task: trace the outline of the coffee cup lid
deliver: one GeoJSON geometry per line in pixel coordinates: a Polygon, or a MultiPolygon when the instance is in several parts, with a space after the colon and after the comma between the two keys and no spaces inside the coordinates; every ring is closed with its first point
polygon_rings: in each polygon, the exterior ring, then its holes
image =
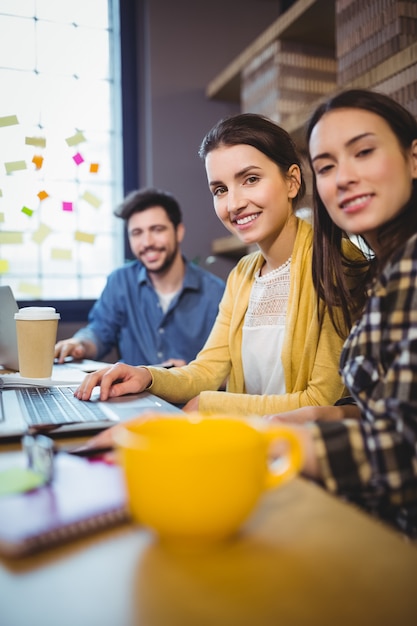
{"type": "Polygon", "coordinates": [[[22,308],[13,316],[17,320],[39,320],[60,319],[60,314],[55,311],[57,310],[53,307],[42,307],[31,306],[22,308]]]}

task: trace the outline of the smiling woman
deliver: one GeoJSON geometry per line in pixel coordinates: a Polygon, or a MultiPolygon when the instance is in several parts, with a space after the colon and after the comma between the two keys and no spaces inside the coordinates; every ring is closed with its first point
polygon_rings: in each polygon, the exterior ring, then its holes
{"type": "MultiPolygon", "coordinates": [[[[205,162],[209,186],[213,195],[215,211],[226,227],[247,243],[257,244],[258,251],[244,257],[231,272],[213,329],[203,349],[189,365],[171,370],[120,365],[87,377],[77,392],[79,398],[87,400],[94,385],[101,384],[102,398],[145,389],[149,384],[154,393],[175,403],[186,403],[185,409],[246,415],[258,415],[297,408],[308,404],[321,405],[335,402],[344,392],[337,367],[345,332],[337,333],[322,302],[316,297],[312,280],[312,229],[309,223],[295,216],[296,202],[303,197],[305,188],[300,158],[288,133],[269,119],[253,114],[241,114],[220,121],[204,138],[200,150],[200,156],[205,162]],[[217,391],[226,379],[228,391],[217,391]]],[[[349,254],[360,255],[354,244],[348,244],[349,254]]]]}
{"type": "Polygon", "coordinates": [[[314,171],[314,277],[316,288],[333,312],[336,304],[343,309],[345,318],[354,322],[341,354],[340,371],[350,394],[350,405],[335,407],[308,407],[272,418],[281,422],[310,422],[302,431],[307,449],[305,472],[321,482],[328,490],[354,502],[415,538],[417,534],[417,204],[417,121],[410,112],[385,95],[364,90],[350,90],[336,95],[316,110],[308,125],[309,149],[314,171]],[[341,270],[351,272],[350,263],[343,253],[342,243],[351,231],[373,249],[374,255],[368,274],[363,274],[362,287],[367,296],[359,316],[352,310],[350,295],[341,270]],[[342,409],[346,420],[331,421],[342,409]],[[350,419],[355,408],[356,419],[350,419]]]}

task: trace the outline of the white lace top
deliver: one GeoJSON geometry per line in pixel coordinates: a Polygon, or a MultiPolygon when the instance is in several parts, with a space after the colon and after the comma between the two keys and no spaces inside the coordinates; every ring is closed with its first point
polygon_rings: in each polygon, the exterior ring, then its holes
{"type": "Polygon", "coordinates": [[[290,272],[291,256],[283,265],[263,276],[257,274],[252,289],[243,327],[242,348],[242,358],[246,392],[252,394],[284,394],[286,390],[281,355],[284,339],[286,315],[290,284],[290,272]]]}

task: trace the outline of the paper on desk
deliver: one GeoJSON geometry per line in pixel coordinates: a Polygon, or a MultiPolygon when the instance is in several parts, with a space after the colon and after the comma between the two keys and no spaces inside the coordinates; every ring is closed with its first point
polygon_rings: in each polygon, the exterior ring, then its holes
{"type": "Polygon", "coordinates": [[[22,377],[18,372],[14,373],[7,373],[0,375],[0,386],[4,388],[8,387],[25,386],[47,386],[45,387],[61,385],[77,385],[84,380],[86,373],[80,369],[67,367],[64,365],[54,365],[51,379],[35,379],[22,377]]]}

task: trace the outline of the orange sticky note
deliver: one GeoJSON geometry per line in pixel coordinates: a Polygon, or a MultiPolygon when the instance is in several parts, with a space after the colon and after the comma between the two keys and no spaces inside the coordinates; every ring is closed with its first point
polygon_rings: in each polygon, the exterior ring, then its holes
{"type": "Polygon", "coordinates": [[[37,195],[38,197],[41,201],[49,197],[49,195],[46,191],[42,190],[37,195]]]}
{"type": "Polygon", "coordinates": [[[40,169],[42,167],[43,163],[43,157],[39,155],[35,155],[32,159],[32,161],[35,165],[37,169],[40,169]]]}
{"type": "Polygon", "coordinates": [[[99,164],[97,163],[91,163],[89,169],[90,173],[97,173],[99,169],[99,164]]]}

